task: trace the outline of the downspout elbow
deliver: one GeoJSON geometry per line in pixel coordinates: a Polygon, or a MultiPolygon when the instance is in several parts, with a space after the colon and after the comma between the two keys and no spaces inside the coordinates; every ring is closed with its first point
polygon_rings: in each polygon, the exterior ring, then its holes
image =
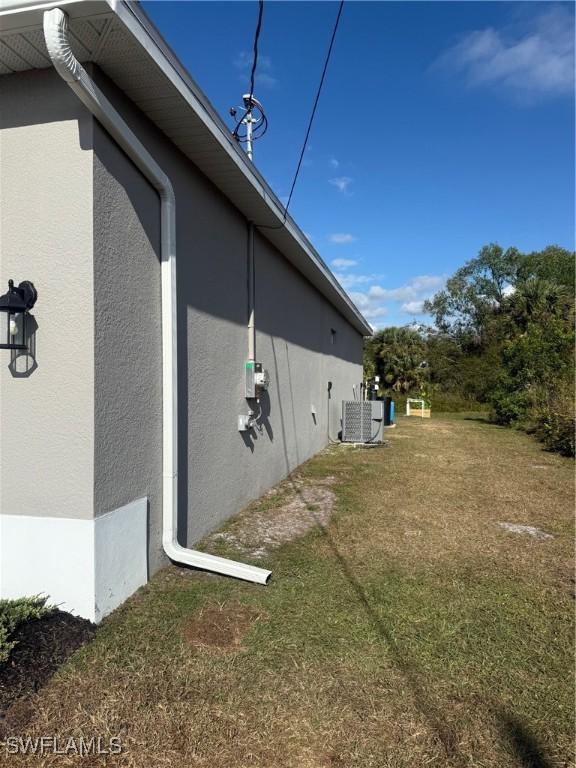
{"type": "Polygon", "coordinates": [[[195,550],[190,550],[183,547],[169,538],[164,538],[163,544],[166,553],[173,561],[200,569],[259,584],[266,585],[271,577],[272,572],[266,569],[195,550]]]}
{"type": "Polygon", "coordinates": [[[59,8],[55,8],[44,13],[43,18],[44,37],[46,45],[52,64],[62,79],[68,83],[79,81],[83,69],[73,53],[68,36],[68,16],[59,8]]]}

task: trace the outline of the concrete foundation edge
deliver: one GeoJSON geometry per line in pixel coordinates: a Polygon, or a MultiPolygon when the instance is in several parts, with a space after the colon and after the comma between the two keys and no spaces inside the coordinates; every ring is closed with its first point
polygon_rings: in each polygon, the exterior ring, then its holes
{"type": "Polygon", "coordinates": [[[8,599],[36,595],[47,595],[49,604],[97,623],[148,581],[147,544],[148,516],[148,499],[141,498],[96,518],[88,519],[8,515],[0,515],[0,599],[8,599]]]}

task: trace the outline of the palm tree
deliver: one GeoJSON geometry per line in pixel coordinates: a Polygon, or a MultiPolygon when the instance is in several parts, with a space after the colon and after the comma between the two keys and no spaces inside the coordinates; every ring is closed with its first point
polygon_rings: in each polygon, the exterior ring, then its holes
{"type": "Polygon", "coordinates": [[[376,334],[369,342],[370,348],[368,354],[375,362],[374,373],[380,376],[386,387],[398,392],[407,392],[419,387],[427,379],[426,348],[424,339],[418,331],[410,326],[386,328],[376,334]]]}
{"type": "Polygon", "coordinates": [[[563,317],[567,320],[573,303],[566,287],[557,284],[551,281],[535,277],[530,277],[517,286],[515,291],[508,298],[511,317],[516,325],[525,333],[530,323],[535,322],[542,324],[554,318],[563,317]]]}

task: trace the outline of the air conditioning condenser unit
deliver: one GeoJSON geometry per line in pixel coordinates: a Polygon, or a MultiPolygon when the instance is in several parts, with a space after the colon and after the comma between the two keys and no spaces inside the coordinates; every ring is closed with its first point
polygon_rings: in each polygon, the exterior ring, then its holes
{"type": "Polygon", "coordinates": [[[342,441],[358,443],[379,443],[383,441],[384,431],[384,403],[380,401],[342,401],[342,441]]]}

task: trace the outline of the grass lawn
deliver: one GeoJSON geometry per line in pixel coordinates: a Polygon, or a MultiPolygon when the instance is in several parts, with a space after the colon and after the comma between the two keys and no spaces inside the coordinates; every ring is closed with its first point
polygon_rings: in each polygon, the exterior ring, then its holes
{"type": "MultiPolygon", "coordinates": [[[[20,729],[27,735],[121,736],[124,752],[107,764],[138,767],[269,768],[417,768],[425,766],[548,768],[572,765],[574,691],[573,462],[545,452],[529,437],[461,414],[423,421],[403,419],[387,435],[388,445],[368,450],[334,446],[303,466],[292,480],[283,484],[202,545],[205,549],[271,567],[275,575],[267,588],[172,567],[162,572],[102,624],[94,641],[74,656],[35,698],[29,721],[20,729]],[[550,538],[505,530],[499,522],[535,526],[550,538]]],[[[98,761],[60,756],[42,765],[98,765],[98,761]]],[[[10,765],[39,765],[38,757],[10,757],[10,765]]]]}

